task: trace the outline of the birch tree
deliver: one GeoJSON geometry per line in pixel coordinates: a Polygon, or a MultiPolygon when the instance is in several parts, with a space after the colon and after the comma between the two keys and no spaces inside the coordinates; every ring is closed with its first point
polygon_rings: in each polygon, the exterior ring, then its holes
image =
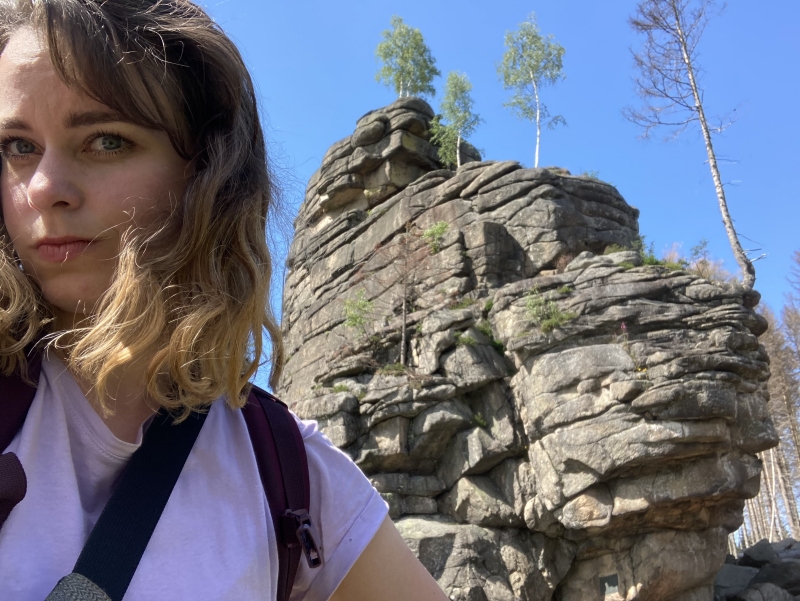
{"type": "Polygon", "coordinates": [[[440,108],[443,118],[448,121],[446,125],[437,119],[432,124],[432,140],[439,145],[441,161],[448,165],[461,166],[461,142],[473,133],[482,120],[472,109],[474,102],[471,96],[472,85],[466,75],[458,72],[450,72],[447,79],[444,97],[440,108]]]}
{"type": "Polygon", "coordinates": [[[376,74],[376,80],[395,90],[399,97],[418,96],[422,97],[435,95],[435,89],[432,84],[433,79],[441,74],[435,65],[435,61],[419,29],[413,28],[406,24],[401,17],[395,15],[391,19],[391,29],[382,32],[383,40],[376,49],[376,55],[384,64],[376,74]]]}
{"type": "Polygon", "coordinates": [[[629,21],[632,28],[645,36],[644,49],[633,54],[637,74],[634,79],[637,92],[644,101],[642,109],[625,109],[623,113],[627,119],[643,128],[643,137],[647,138],[654,129],[664,127],[671,129],[675,137],[695,122],[702,134],[723,223],[735,258],[741,269],[744,285],[751,289],[755,282],[755,268],[741,244],[730,214],[713,144],[712,135],[720,132],[727,126],[724,122],[715,127],[710,126],[703,105],[704,92],[698,80],[700,70],[697,48],[707,24],[714,11],[714,0],[641,0],[637,6],[635,14],[629,21]]]}
{"type": "Polygon", "coordinates": [[[533,12],[526,22],[520,23],[518,31],[507,32],[505,38],[506,51],[498,68],[498,72],[505,88],[514,90],[514,95],[504,106],[511,108],[520,118],[533,121],[536,127],[536,141],[534,167],[538,167],[539,161],[542,125],[552,128],[560,124],[567,124],[561,115],[551,116],[548,109],[541,99],[542,88],[556,83],[565,77],[562,72],[562,59],[565,49],[555,41],[552,33],[544,37],[540,32],[533,12]]]}

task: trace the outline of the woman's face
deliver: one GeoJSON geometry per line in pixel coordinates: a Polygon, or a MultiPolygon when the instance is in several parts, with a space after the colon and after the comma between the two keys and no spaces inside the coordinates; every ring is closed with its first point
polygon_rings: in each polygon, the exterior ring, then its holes
{"type": "Polygon", "coordinates": [[[3,153],[0,174],[0,198],[3,220],[26,273],[35,278],[60,320],[76,314],[87,314],[112,281],[123,234],[132,227],[146,227],[164,216],[182,195],[189,170],[187,161],[177,154],[164,131],[151,130],[129,122],[108,107],[65,85],[54,72],[46,50],[31,29],[21,29],[12,36],[0,58],[0,149],[3,153]]]}

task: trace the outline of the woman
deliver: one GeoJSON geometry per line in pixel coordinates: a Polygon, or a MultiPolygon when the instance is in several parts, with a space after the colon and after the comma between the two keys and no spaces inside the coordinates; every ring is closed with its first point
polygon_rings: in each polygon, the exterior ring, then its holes
{"type": "MultiPolygon", "coordinates": [[[[264,232],[273,194],[252,83],[236,48],[200,8],[186,0],[0,0],[0,207],[0,369],[6,374],[25,367],[26,347],[48,343],[36,395],[23,426],[7,449],[18,455],[28,477],[28,493],[0,529],[0,599],[40,601],[72,567],[86,539],[155,412],[163,408],[184,416],[198,409],[209,413],[124,599],[275,599],[275,539],[264,518],[269,512],[240,410],[262,350],[262,329],[267,329],[273,348],[271,382],[275,386],[283,360],[279,330],[268,308],[270,261],[264,232]]],[[[324,556],[324,567],[312,571],[301,561],[292,599],[446,599],[434,580],[412,555],[386,515],[386,506],[350,460],[335,448],[309,423],[301,423],[324,556]]]]}

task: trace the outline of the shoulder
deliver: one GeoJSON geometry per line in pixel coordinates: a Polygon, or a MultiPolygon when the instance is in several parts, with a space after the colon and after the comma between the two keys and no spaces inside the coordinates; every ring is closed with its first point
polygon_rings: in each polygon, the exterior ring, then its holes
{"type": "Polygon", "coordinates": [[[292,601],[305,600],[328,599],[336,589],[377,532],[388,513],[388,507],[366,477],[347,454],[336,447],[320,429],[317,421],[301,419],[292,413],[303,438],[308,459],[311,494],[311,515],[319,533],[323,560],[323,567],[312,571],[302,560],[292,596],[292,601]]]}

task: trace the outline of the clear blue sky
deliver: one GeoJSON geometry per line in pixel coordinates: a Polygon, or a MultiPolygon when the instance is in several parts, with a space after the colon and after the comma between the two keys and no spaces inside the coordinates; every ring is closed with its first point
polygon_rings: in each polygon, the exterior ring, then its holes
{"type": "MultiPolygon", "coordinates": [[[[374,80],[378,64],[373,52],[394,13],[421,30],[444,76],[433,83],[441,94],[448,71],[464,71],[472,81],[475,109],[485,121],[471,140],[489,160],[516,160],[531,167],[536,133],[531,123],[521,122],[502,106],[508,95],[497,78],[496,67],[504,52],[503,37],[535,10],[541,31],[552,34],[565,48],[564,81],[544,92],[544,100],[553,114],[563,114],[569,126],[543,133],[540,164],[564,166],[573,172],[598,171],[600,178],[615,184],[627,201],[641,210],[640,229],[659,254],[678,242],[686,253],[702,238],[708,239],[711,252],[731,271],[737,269],[722,226],[700,132],[687,130],[677,141],[663,142],[666,131],[647,142],[637,139],[640,130],[622,118],[621,108],[638,103],[631,79],[633,68],[629,49],[641,43],[626,22],[636,6],[634,0],[565,0],[538,4],[509,0],[475,4],[452,0],[332,2],[328,1],[266,2],[262,0],[228,0],[202,3],[239,46],[258,86],[273,157],[280,165],[290,217],[294,217],[308,179],[331,144],[353,132],[355,121],[364,113],[394,101],[394,93],[374,80]]],[[[800,1],[779,0],[766,4],[734,2],[709,25],[699,50],[706,109],[712,116],[735,110],[739,120],[715,140],[731,211],[746,248],[759,248],[769,256],[757,263],[757,287],[768,304],[779,310],[789,286],[786,280],[792,252],[800,249],[800,208],[797,177],[800,154],[800,121],[797,108],[800,95],[800,1]]]]}

